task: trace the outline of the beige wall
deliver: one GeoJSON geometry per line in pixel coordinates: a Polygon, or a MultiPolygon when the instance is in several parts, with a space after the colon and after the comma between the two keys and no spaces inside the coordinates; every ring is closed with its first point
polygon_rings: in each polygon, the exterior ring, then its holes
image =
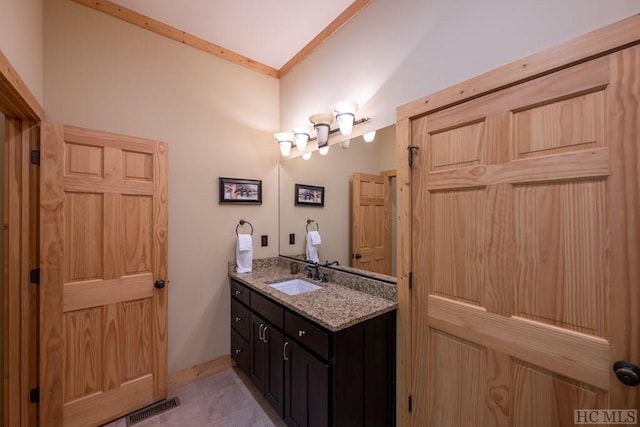
{"type": "Polygon", "coordinates": [[[0,49],[9,60],[35,97],[41,104],[43,99],[43,43],[42,18],[43,0],[0,0],[0,49]]]}
{"type": "Polygon", "coordinates": [[[175,371],[229,353],[230,310],[227,271],[227,262],[235,257],[235,226],[242,217],[254,226],[254,258],[277,256],[278,149],[272,135],[278,124],[278,81],[185,46],[67,0],[46,0],[44,12],[44,105],[50,121],[165,141],[169,147],[169,372],[175,371]],[[218,180],[221,176],[263,180],[263,204],[259,206],[218,205],[218,180]],[[261,233],[269,235],[271,245],[266,248],[259,247],[261,233]]]}
{"type": "MultiPolygon", "coordinates": [[[[310,114],[328,110],[333,103],[345,99],[357,100],[363,106],[359,114],[372,117],[371,126],[379,128],[395,123],[396,107],[494,68],[640,12],[639,0],[523,0],[519,1],[501,0],[375,0],[359,15],[289,73],[281,80],[280,97],[280,129],[287,130],[295,123],[307,121],[310,114]]],[[[367,131],[363,128],[354,129],[355,133],[367,131]]]]}
{"type": "Polygon", "coordinates": [[[396,148],[395,144],[396,138],[396,129],[395,125],[391,125],[377,131],[375,139],[373,143],[378,147],[379,153],[379,167],[380,171],[396,169],[396,148]]]}

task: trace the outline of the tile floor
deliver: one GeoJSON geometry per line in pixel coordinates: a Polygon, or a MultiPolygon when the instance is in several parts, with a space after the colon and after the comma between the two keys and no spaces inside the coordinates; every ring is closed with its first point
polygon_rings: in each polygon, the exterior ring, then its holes
{"type": "MultiPolygon", "coordinates": [[[[218,374],[203,379],[183,387],[169,391],[169,397],[178,396],[181,402],[180,406],[135,424],[131,427],[204,427],[208,426],[233,427],[284,427],[285,424],[259,393],[244,374],[234,369],[229,369],[218,374]]],[[[106,425],[103,427],[126,427],[126,418],[121,418],[106,425]]]]}

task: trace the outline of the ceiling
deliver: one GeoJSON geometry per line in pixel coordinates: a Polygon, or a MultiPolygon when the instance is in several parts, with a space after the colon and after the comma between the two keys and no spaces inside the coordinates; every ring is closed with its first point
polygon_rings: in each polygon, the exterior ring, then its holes
{"type": "Polygon", "coordinates": [[[279,77],[310,53],[373,0],[190,0],[183,2],[171,0],[73,0],[85,5],[213,54],[274,76],[279,77]]]}

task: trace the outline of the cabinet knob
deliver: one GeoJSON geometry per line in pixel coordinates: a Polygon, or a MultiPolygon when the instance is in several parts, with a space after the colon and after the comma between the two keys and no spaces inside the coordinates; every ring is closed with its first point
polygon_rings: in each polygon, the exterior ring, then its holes
{"type": "Polygon", "coordinates": [[[234,293],[236,295],[241,295],[243,292],[240,290],[235,290],[234,293]]]}
{"type": "Polygon", "coordinates": [[[240,354],[242,351],[241,349],[235,349],[235,351],[234,351],[236,355],[240,354]]]}
{"type": "Polygon", "coordinates": [[[300,338],[301,337],[304,336],[306,333],[307,332],[303,330],[299,330],[298,334],[300,338]]]}
{"type": "Polygon", "coordinates": [[[241,317],[235,317],[235,322],[239,322],[243,320],[242,319],[241,317]]]}

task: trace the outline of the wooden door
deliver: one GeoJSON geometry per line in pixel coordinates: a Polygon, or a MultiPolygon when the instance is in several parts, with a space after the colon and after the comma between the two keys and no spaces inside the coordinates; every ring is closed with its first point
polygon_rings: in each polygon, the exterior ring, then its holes
{"type": "Polygon", "coordinates": [[[640,364],[640,291],[640,238],[640,174],[640,47],[634,47],[511,87],[416,119],[412,123],[412,143],[418,146],[412,170],[412,266],[414,281],[412,293],[412,426],[573,426],[576,409],[637,409],[640,405],[640,388],[626,386],[617,380],[611,365],[622,359],[640,364]]]}
{"type": "Polygon", "coordinates": [[[352,267],[387,275],[391,275],[391,234],[389,188],[388,180],[386,176],[360,173],[354,173],[352,180],[352,267]]]}
{"type": "Polygon", "coordinates": [[[167,146],[162,143],[48,123],[42,125],[40,226],[41,244],[40,343],[40,426],[91,426],[100,424],[166,397],[167,391],[167,287],[155,288],[154,281],[167,279],[167,146]]]}

